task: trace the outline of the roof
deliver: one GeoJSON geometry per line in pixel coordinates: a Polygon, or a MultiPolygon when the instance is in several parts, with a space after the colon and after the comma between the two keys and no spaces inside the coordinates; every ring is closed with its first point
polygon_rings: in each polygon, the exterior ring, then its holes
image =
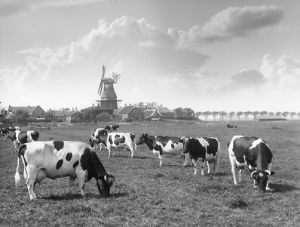
{"type": "Polygon", "coordinates": [[[145,119],[153,118],[157,118],[164,117],[157,111],[159,110],[155,109],[153,110],[146,110],[144,111],[145,119]]]}
{"type": "Polygon", "coordinates": [[[120,110],[118,114],[127,114],[135,107],[131,105],[127,106],[125,106],[120,110]]]}
{"type": "Polygon", "coordinates": [[[76,113],[80,112],[82,112],[77,109],[73,109],[75,110],[71,110],[70,112],[66,112],[66,116],[71,116],[76,113]]]}
{"type": "Polygon", "coordinates": [[[19,110],[20,110],[28,112],[29,115],[32,115],[36,108],[39,107],[42,109],[39,105],[35,106],[21,106],[17,107],[9,106],[9,110],[14,113],[15,113],[19,110]]]}
{"type": "Polygon", "coordinates": [[[161,106],[157,107],[159,113],[167,113],[172,112],[166,107],[161,106]]]}

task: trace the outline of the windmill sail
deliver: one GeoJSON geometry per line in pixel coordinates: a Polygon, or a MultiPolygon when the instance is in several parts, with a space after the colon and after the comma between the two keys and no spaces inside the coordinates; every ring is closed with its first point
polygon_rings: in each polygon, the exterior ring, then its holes
{"type": "Polygon", "coordinates": [[[99,86],[98,91],[98,95],[101,95],[102,90],[103,86],[103,80],[105,73],[105,67],[103,64],[102,69],[102,75],[99,86]]]}

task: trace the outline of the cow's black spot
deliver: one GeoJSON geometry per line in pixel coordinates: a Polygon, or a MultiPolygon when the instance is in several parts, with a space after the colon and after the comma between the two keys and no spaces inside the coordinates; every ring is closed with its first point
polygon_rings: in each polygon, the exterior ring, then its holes
{"type": "Polygon", "coordinates": [[[70,161],[72,158],[72,153],[70,151],[68,154],[67,152],[66,159],[68,161],[70,161]]]}
{"type": "Polygon", "coordinates": [[[173,143],[172,142],[171,146],[173,150],[174,148],[175,147],[173,143]]]}
{"type": "Polygon", "coordinates": [[[109,139],[109,143],[112,144],[113,142],[110,134],[109,139]]]}
{"type": "Polygon", "coordinates": [[[23,144],[19,147],[18,154],[19,159],[22,155],[23,157],[23,158],[25,166],[27,166],[27,162],[24,156],[25,152],[27,148],[26,144],[23,144]]]}
{"type": "Polygon", "coordinates": [[[53,144],[54,144],[54,148],[58,151],[64,147],[64,142],[62,141],[54,141],[53,144]]]}
{"type": "Polygon", "coordinates": [[[32,140],[37,141],[39,138],[39,132],[35,131],[31,134],[32,140]]]}
{"type": "Polygon", "coordinates": [[[73,164],[73,168],[75,168],[79,165],[79,161],[78,160],[73,164]]]}
{"type": "Polygon", "coordinates": [[[154,151],[155,150],[159,151],[160,155],[162,155],[162,147],[161,146],[156,144],[154,147],[154,151]]]}
{"type": "Polygon", "coordinates": [[[133,143],[135,136],[134,134],[130,134],[130,137],[133,143]]]}
{"type": "Polygon", "coordinates": [[[59,169],[63,164],[63,159],[61,159],[57,162],[56,167],[56,169],[59,169]]]}

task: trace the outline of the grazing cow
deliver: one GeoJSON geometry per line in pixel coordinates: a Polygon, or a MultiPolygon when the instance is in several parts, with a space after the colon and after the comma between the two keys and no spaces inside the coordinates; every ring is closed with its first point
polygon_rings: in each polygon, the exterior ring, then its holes
{"type": "Polygon", "coordinates": [[[39,132],[33,130],[25,131],[21,131],[19,127],[15,127],[14,129],[7,129],[7,132],[4,139],[5,141],[8,137],[12,141],[15,147],[16,151],[17,151],[21,144],[28,143],[28,142],[37,141],[39,138],[39,132]]]}
{"type": "Polygon", "coordinates": [[[117,124],[115,125],[109,125],[105,126],[105,127],[104,130],[105,128],[108,132],[117,131],[118,131],[119,127],[119,125],[117,124]]]}
{"type": "Polygon", "coordinates": [[[260,192],[264,193],[266,190],[270,190],[269,183],[269,179],[275,172],[271,171],[272,165],[272,158],[273,156],[269,146],[263,139],[255,137],[239,136],[237,135],[233,137],[228,146],[229,158],[230,160],[234,183],[236,185],[241,182],[242,171],[244,167],[248,167],[249,171],[251,172],[251,176],[254,180],[254,187],[257,188],[258,186],[260,192]],[[236,172],[237,168],[239,171],[239,177],[237,182],[236,176],[236,172]]]}
{"type": "MultiPolygon", "coordinates": [[[[125,144],[129,148],[131,153],[130,157],[133,158],[134,154],[134,153],[136,150],[135,135],[131,133],[108,133],[107,138],[106,145],[109,153],[108,157],[110,157],[111,153],[112,147],[116,148],[117,147],[123,147],[125,144]]],[[[113,154],[114,156],[114,152],[113,150],[113,154]]]]}
{"type": "Polygon", "coordinates": [[[92,133],[89,139],[89,144],[97,150],[99,150],[101,151],[103,146],[101,145],[105,145],[106,147],[106,143],[107,135],[108,133],[113,131],[117,131],[119,127],[119,125],[115,124],[117,125],[108,125],[104,127],[106,128],[98,128],[94,131],[92,133]]]}
{"type": "Polygon", "coordinates": [[[236,125],[228,124],[227,123],[227,128],[237,128],[237,126],[236,125]]]}
{"type": "Polygon", "coordinates": [[[18,151],[18,162],[16,170],[15,179],[16,186],[18,187],[21,179],[19,167],[19,160],[22,159],[24,165],[24,169],[23,173],[25,178],[29,194],[31,200],[35,199],[36,195],[34,191],[36,183],[40,183],[45,178],[49,178],[54,179],[64,177],[69,177],[68,188],[67,192],[69,192],[72,185],[73,185],[75,178],[78,178],[79,186],[82,196],[85,196],[85,182],[89,181],[91,178],[95,178],[100,196],[108,197],[110,194],[110,189],[113,183],[114,179],[112,175],[107,173],[94,150],[86,143],[71,141],[38,141],[36,142],[27,143],[21,145],[18,151]]]}
{"type": "Polygon", "coordinates": [[[180,141],[180,139],[176,137],[160,136],[151,136],[146,133],[143,133],[137,142],[137,146],[138,145],[145,143],[148,147],[153,153],[158,155],[160,162],[160,166],[162,166],[162,156],[163,152],[169,153],[178,151],[182,151],[183,145],[180,141]]]}
{"type": "Polygon", "coordinates": [[[104,128],[98,128],[94,131],[93,131],[89,139],[89,144],[96,150],[102,150],[102,145],[105,145],[106,147],[106,141],[108,133],[108,131],[104,128]]]}
{"type": "Polygon", "coordinates": [[[220,145],[218,139],[213,137],[204,137],[196,138],[188,137],[184,137],[180,139],[183,143],[183,152],[184,154],[189,153],[191,159],[194,166],[194,173],[196,176],[197,170],[197,161],[201,161],[201,175],[204,175],[204,166],[206,160],[208,175],[211,172],[210,163],[214,163],[214,172],[215,172],[218,161],[220,154],[220,145]]]}

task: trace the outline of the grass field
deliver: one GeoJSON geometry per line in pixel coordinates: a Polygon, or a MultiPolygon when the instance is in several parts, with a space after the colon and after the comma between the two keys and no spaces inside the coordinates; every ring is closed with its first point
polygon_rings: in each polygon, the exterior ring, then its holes
{"type": "MultiPolygon", "coordinates": [[[[104,225],[109,226],[121,225],[134,226],[253,226],[300,226],[300,121],[270,122],[236,122],[238,129],[228,129],[225,122],[198,123],[194,122],[167,122],[141,122],[126,124],[120,124],[120,131],[134,133],[138,136],[144,132],[155,135],[186,136],[213,136],[219,138],[221,145],[220,171],[214,175],[208,176],[193,175],[193,168],[186,168],[182,167],[183,160],[179,154],[172,154],[164,155],[164,167],[159,167],[158,158],[151,153],[145,145],[138,146],[138,151],[133,159],[129,159],[129,151],[124,150],[115,152],[115,156],[108,159],[108,154],[106,150],[97,153],[108,172],[112,173],[116,179],[111,190],[112,196],[106,199],[99,197],[95,181],[91,180],[86,186],[87,196],[82,199],[77,184],[72,189],[71,195],[66,193],[68,178],[52,180],[46,178],[37,188],[38,200],[30,202],[28,192],[23,178],[21,188],[16,189],[14,185],[14,176],[17,158],[10,141],[5,142],[0,137],[0,226],[51,226],[55,225],[94,226],[104,225]],[[234,187],[226,145],[234,134],[253,135],[264,138],[270,146],[274,156],[272,169],[276,172],[271,179],[271,187],[275,190],[261,195],[252,186],[252,182],[249,173],[245,171],[242,184],[234,187]]],[[[78,124],[78,125],[56,127],[49,130],[40,130],[40,140],[73,140],[87,142],[92,129],[105,125],[78,124]]]]}

